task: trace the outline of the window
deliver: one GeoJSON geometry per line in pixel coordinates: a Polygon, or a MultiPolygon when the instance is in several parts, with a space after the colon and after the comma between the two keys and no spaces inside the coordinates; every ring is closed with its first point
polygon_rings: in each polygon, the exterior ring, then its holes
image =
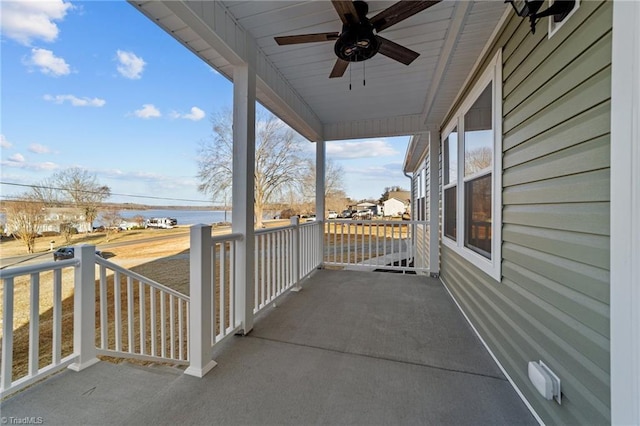
{"type": "Polygon", "coordinates": [[[465,226],[465,235],[464,246],[473,250],[485,257],[491,259],[491,201],[492,197],[491,182],[494,136],[492,121],[493,103],[492,98],[493,86],[490,82],[480,96],[466,113],[464,117],[464,146],[465,212],[464,216],[465,226]]]}
{"type": "Polygon", "coordinates": [[[455,241],[457,237],[456,232],[457,218],[457,166],[458,156],[457,152],[458,146],[457,130],[455,127],[449,134],[443,143],[444,185],[444,225],[443,227],[445,235],[455,241]]]}
{"type": "Polygon", "coordinates": [[[412,212],[412,220],[420,220],[418,221],[428,220],[428,211],[426,207],[428,201],[427,172],[426,165],[423,165],[421,170],[415,174],[413,178],[414,198],[414,208],[415,212],[412,212]]]}
{"type": "Polygon", "coordinates": [[[500,281],[501,241],[501,127],[502,112],[501,77],[501,52],[498,53],[463,101],[442,133],[443,193],[443,221],[442,226],[443,242],[472,263],[500,281]]]}

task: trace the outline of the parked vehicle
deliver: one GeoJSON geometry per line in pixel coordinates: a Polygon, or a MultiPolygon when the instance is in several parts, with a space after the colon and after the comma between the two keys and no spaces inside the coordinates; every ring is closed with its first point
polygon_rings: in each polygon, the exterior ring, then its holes
{"type": "Polygon", "coordinates": [[[343,211],[340,216],[342,218],[351,218],[353,214],[355,211],[347,209],[348,210],[343,210],[343,211]]]}
{"type": "Polygon", "coordinates": [[[328,211],[327,219],[334,219],[338,218],[338,213],[335,211],[328,211]]]}
{"type": "MultiPolygon", "coordinates": [[[[53,253],[53,260],[56,261],[67,259],[70,259],[74,257],[74,248],[72,247],[61,247],[53,253]]],[[[99,257],[103,257],[102,251],[96,250],[95,254],[99,257]]]]}
{"type": "Polygon", "coordinates": [[[368,220],[372,219],[372,214],[371,210],[360,210],[352,214],[351,218],[354,220],[368,220]]]}
{"type": "Polygon", "coordinates": [[[177,225],[177,219],[166,217],[161,218],[151,218],[146,221],[146,227],[152,228],[169,229],[173,228],[173,226],[177,225]]]}

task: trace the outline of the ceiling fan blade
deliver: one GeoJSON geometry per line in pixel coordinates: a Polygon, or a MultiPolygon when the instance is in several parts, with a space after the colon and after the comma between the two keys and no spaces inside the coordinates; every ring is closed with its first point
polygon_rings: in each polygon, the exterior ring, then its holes
{"type": "Polygon", "coordinates": [[[360,23],[360,19],[357,12],[355,6],[351,0],[332,0],[332,3],[341,20],[345,24],[355,24],[360,23]]]}
{"type": "Polygon", "coordinates": [[[348,68],[349,62],[338,58],[333,68],[329,77],[329,78],[333,78],[342,77],[344,74],[347,68],[348,68]]]}
{"type": "Polygon", "coordinates": [[[329,32],[325,33],[307,34],[276,37],[274,39],[278,45],[287,45],[304,43],[308,43],[330,41],[338,39],[339,33],[337,32],[329,32]]]}
{"type": "Polygon", "coordinates": [[[408,18],[440,2],[442,0],[424,0],[420,1],[408,0],[401,0],[371,18],[370,21],[374,28],[379,32],[408,18]]]}
{"type": "Polygon", "coordinates": [[[376,36],[376,37],[380,43],[380,45],[378,53],[382,54],[388,57],[404,64],[408,65],[416,59],[419,55],[419,53],[398,44],[390,40],[384,38],[380,36],[376,36]]]}

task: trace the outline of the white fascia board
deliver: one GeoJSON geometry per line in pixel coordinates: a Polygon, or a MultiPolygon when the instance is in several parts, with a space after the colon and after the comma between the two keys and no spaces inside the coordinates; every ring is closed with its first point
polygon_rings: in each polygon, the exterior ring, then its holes
{"type": "Polygon", "coordinates": [[[337,140],[358,139],[380,137],[405,136],[420,133],[425,133],[427,129],[420,114],[416,114],[375,119],[370,119],[324,124],[323,133],[326,141],[337,140]]]}

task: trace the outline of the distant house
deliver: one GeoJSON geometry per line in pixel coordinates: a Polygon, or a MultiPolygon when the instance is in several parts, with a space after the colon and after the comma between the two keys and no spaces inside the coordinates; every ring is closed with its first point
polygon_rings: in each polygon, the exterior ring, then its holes
{"type": "Polygon", "coordinates": [[[408,204],[396,198],[390,198],[382,203],[383,205],[383,212],[384,216],[395,216],[402,215],[407,210],[408,204]]]}
{"type": "Polygon", "coordinates": [[[79,233],[91,232],[91,224],[89,224],[80,209],[72,208],[45,208],[45,214],[44,221],[41,227],[41,232],[60,232],[63,228],[68,227],[76,229],[79,233]]]}
{"type": "MultiPolygon", "coordinates": [[[[66,228],[71,228],[76,230],[80,233],[91,232],[90,224],[86,220],[84,215],[79,209],[69,208],[62,208],[56,207],[54,208],[47,208],[43,209],[43,219],[38,229],[38,233],[42,234],[48,232],[59,233],[66,228]]],[[[9,235],[15,232],[15,229],[12,229],[9,221],[4,228],[4,233],[9,235]]]]}
{"type": "Polygon", "coordinates": [[[390,191],[388,194],[388,199],[394,198],[404,202],[410,203],[411,195],[410,191],[390,191]]]}

